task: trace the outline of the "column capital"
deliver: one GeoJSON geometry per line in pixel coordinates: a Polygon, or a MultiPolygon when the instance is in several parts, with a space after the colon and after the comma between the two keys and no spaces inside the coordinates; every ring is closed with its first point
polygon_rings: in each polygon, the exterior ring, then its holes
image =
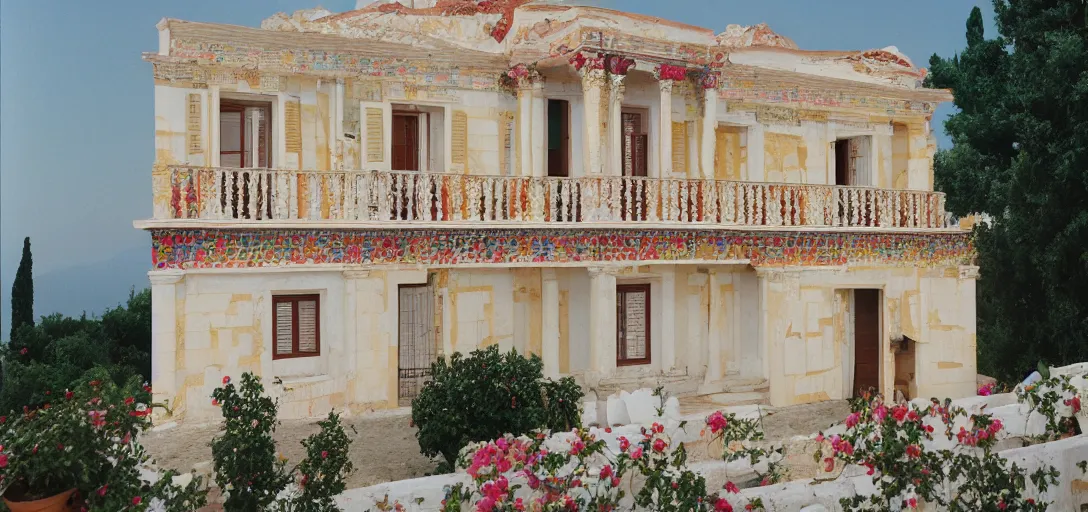
{"type": "Polygon", "coordinates": [[[633,59],[617,55],[609,55],[604,57],[605,68],[611,76],[626,76],[629,70],[637,66],[633,59]]]}
{"type": "Polygon", "coordinates": [[[185,276],[185,272],[181,270],[153,270],[148,272],[148,276],[150,281],[153,286],[160,285],[171,285],[179,283],[185,276]]]}
{"type": "Polygon", "coordinates": [[[531,89],[537,86],[542,86],[543,76],[536,70],[535,66],[523,64],[518,64],[507,71],[506,75],[514,84],[517,89],[522,90],[531,89]]]}
{"type": "Polygon", "coordinates": [[[604,57],[599,55],[595,56],[588,56],[581,52],[576,52],[569,60],[577,72],[579,72],[584,78],[588,72],[599,70],[603,71],[605,68],[604,57]]]}
{"type": "Polygon", "coordinates": [[[668,83],[670,87],[673,82],[678,81],[682,81],[687,79],[687,68],[668,64],[662,64],[654,69],[654,77],[663,84],[668,83]]]}
{"type": "Polygon", "coordinates": [[[594,278],[602,276],[617,276],[620,272],[620,268],[611,266],[592,266],[587,268],[587,270],[591,278],[594,278]]]}
{"type": "Polygon", "coordinates": [[[674,80],[662,80],[658,83],[661,94],[671,94],[673,90],[674,80]]]}
{"type": "Polygon", "coordinates": [[[979,267],[972,265],[964,265],[959,267],[959,279],[978,279],[979,275],[979,267]]]}
{"type": "Polygon", "coordinates": [[[699,85],[705,90],[716,89],[719,87],[720,79],[720,72],[707,70],[700,75],[698,81],[699,85]]]}

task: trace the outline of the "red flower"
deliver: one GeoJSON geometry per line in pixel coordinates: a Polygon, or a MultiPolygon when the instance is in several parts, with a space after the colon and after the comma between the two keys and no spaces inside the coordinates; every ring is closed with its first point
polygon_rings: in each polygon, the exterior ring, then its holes
{"type": "Polygon", "coordinates": [[[22,355],[26,355],[28,353],[28,349],[25,347],[24,347],[20,350],[20,354],[22,355]]]}
{"type": "Polygon", "coordinates": [[[733,508],[729,502],[723,498],[719,498],[715,504],[715,512],[732,512],[733,508]]]}
{"type": "Polygon", "coordinates": [[[915,444],[911,444],[906,447],[906,455],[910,458],[918,458],[921,454],[921,447],[915,444]]]}
{"type": "Polygon", "coordinates": [[[1007,505],[1004,500],[1002,500],[998,502],[997,507],[1001,510],[1005,510],[1007,509],[1007,505]]]}
{"type": "Polygon", "coordinates": [[[674,481],[674,482],[671,483],[671,487],[674,489],[678,489],[679,485],[678,483],[674,481]]]}
{"type": "Polygon", "coordinates": [[[734,493],[739,493],[739,489],[734,483],[730,481],[725,484],[724,488],[727,492],[734,493]]]}
{"type": "Polygon", "coordinates": [[[66,391],[65,394],[65,398],[69,400],[70,400],[74,397],[74,393],[70,391],[66,391]]]}
{"type": "Polygon", "coordinates": [[[132,405],[134,402],[134,398],[132,397],[127,397],[124,399],[124,403],[127,405],[132,405]]]}
{"type": "Polygon", "coordinates": [[[151,393],[152,391],[152,387],[149,385],[145,384],[143,387],[143,390],[148,393],[151,393]]]}
{"type": "Polygon", "coordinates": [[[917,506],[917,501],[915,498],[911,498],[907,500],[907,505],[911,508],[916,508],[917,506]]]}
{"type": "Polygon", "coordinates": [[[630,446],[630,442],[623,436],[618,437],[620,451],[622,452],[626,452],[630,446]]]}
{"type": "Polygon", "coordinates": [[[894,409],[892,414],[894,419],[899,423],[902,423],[906,418],[908,413],[907,406],[899,405],[894,409]]]}
{"type": "Polygon", "coordinates": [[[89,382],[90,386],[95,387],[99,386],[101,382],[98,380],[93,380],[89,382]]]}
{"type": "Polygon", "coordinates": [[[654,433],[662,433],[664,429],[663,425],[660,424],[655,422],[652,426],[652,429],[654,433]]]}
{"type": "Polygon", "coordinates": [[[136,496],[132,498],[132,504],[135,506],[139,505],[142,501],[142,499],[140,496],[136,496]]]}
{"type": "Polygon", "coordinates": [[[212,403],[213,406],[219,406],[219,402],[218,400],[213,398],[212,403]]]}
{"type": "Polygon", "coordinates": [[[97,494],[101,497],[101,496],[105,496],[107,492],[107,485],[104,485],[97,490],[97,494]]]}
{"type": "Polygon", "coordinates": [[[4,468],[7,467],[8,463],[8,458],[6,454],[4,454],[0,453],[0,468],[4,468]]]}
{"type": "Polygon", "coordinates": [[[612,428],[610,427],[606,427],[605,430],[606,433],[612,433],[612,428]]]}
{"type": "Polygon", "coordinates": [[[1079,396],[1074,396],[1070,399],[1064,401],[1064,404],[1072,407],[1074,414],[1079,413],[1081,409],[1081,401],[1079,396]]]}
{"type": "Polygon", "coordinates": [[[834,469],[834,465],[835,463],[833,458],[832,457],[828,457],[824,459],[824,471],[827,472],[832,472],[834,469]]]}
{"type": "Polygon", "coordinates": [[[328,452],[326,451],[322,451],[321,454],[322,459],[326,459],[328,455],[328,452]]]}
{"type": "Polygon", "coordinates": [[[728,421],[720,411],[717,411],[707,419],[707,424],[711,429],[711,433],[717,433],[725,429],[728,425],[728,421]]]}
{"type": "Polygon", "coordinates": [[[63,451],[64,449],[64,445],[60,443],[58,443],[57,446],[57,450],[59,451],[63,451]]]}
{"type": "Polygon", "coordinates": [[[653,450],[660,453],[664,451],[667,445],[663,439],[658,439],[654,441],[653,446],[653,450]]]}

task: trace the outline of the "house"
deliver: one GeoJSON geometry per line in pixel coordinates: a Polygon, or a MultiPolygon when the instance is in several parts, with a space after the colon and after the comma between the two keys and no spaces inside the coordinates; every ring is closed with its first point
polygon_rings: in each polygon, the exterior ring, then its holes
{"type": "Polygon", "coordinates": [[[601,398],[618,390],[661,385],[677,395],[713,395],[723,400],[761,400],[777,406],[846,398],[865,388],[917,396],[961,397],[974,393],[976,372],[974,253],[968,233],[944,211],[944,195],[933,191],[932,112],[952,94],[920,86],[925,73],[893,47],[867,51],[807,51],[765,26],[730,26],[722,33],[644,15],[516,0],[406,0],[371,4],[338,14],[319,9],[273,15],[256,28],[165,19],[159,23],[159,51],[144,56],[154,69],[156,142],[153,218],[134,223],[151,234],[155,395],[182,418],[216,417],[209,395],[225,376],[252,370],[279,387],[284,418],[405,405],[419,390],[435,358],[491,345],[541,356],[547,377],[570,376],[601,398]]]}

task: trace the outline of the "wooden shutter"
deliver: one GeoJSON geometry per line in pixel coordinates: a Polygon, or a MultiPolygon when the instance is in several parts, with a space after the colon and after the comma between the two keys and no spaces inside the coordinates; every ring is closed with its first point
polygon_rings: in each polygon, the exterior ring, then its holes
{"type": "Polygon", "coordinates": [[[617,365],[650,364],[650,287],[647,283],[636,285],[617,285],[617,365]]]}
{"type": "Polygon", "coordinates": [[[300,100],[289,100],[284,103],[285,148],[285,152],[298,154],[300,159],[302,151],[301,120],[301,115],[300,100]]]}
{"type": "Polygon", "coordinates": [[[276,317],[274,321],[276,333],[275,340],[275,355],[290,355],[293,351],[293,336],[294,328],[293,315],[294,303],[289,301],[284,301],[280,302],[276,302],[274,310],[276,317]]]}
{"type": "Polygon", "coordinates": [[[392,131],[392,114],[390,105],[377,102],[361,102],[360,110],[361,114],[361,137],[362,159],[365,168],[372,169],[386,170],[390,168],[392,131]]]}
{"type": "Polygon", "coordinates": [[[318,353],[318,327],[317,312],[318,308],[316,299],[309,299],[297,301],[298,315],[298,353],[318,353]]]}
{"type": "Polygon", "coordinates": [[[467,165],[468,137],[468,118],[466,112],[458,110],[453,112],[452,117],[451,137],[452,139],[451,162],[455,164],[467,165]]]}
{"type": "Polygon", "coordinates": [[[202,143],[202,120],[201,111],[202,105],[200,93],[189,93],[188,98],[187,126],[188,154],[199,154],[203,152],[202,143]]]}
{"type": "Polygon", "coordinates": [[[687,145],[688,139],[686,122],[672,122],[672,159],[674,172],[686,174],[688,171],[688,150],[687,145]]]}

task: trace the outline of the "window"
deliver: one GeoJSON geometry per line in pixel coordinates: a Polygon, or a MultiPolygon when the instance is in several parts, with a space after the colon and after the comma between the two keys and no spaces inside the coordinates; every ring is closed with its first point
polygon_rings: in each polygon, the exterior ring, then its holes
{"type": "Polygon", "coordinates": [[[270,168],[271,112],[271,102],[258,101],[223,100],[220,104],[220,165],[224,167],[241,168],[270,168]]]}
{"type": "Polygon", "coordinates": [[[273,297],[273,337],[275,341],[273,359],[315,356],[320,355],[320,317],[319,308],[320,301],[318,295],[286,295],[273,297]]]}
{"type": "Polygon", "coordinates": [[[650,284],[617,285],[617,366],[647,364],[651,363],[650,344],[650,284]]]}

